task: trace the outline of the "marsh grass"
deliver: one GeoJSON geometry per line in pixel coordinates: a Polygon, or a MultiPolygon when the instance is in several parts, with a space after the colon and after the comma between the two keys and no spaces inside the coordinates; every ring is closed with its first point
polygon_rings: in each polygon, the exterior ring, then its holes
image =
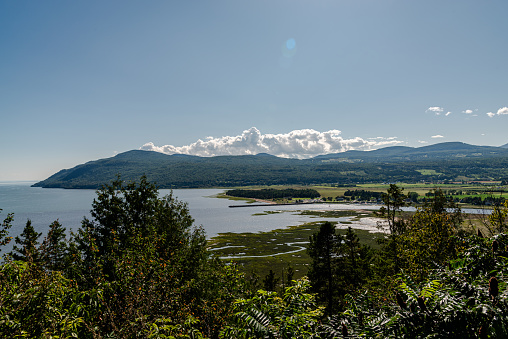
{"type": "MultiPolygon", "coordinates": [[[[281,278],[290,265],[294,271],[294,279],[298,279],[307,274],[308,268],[311,260],[307,253],[306,249],[310,236],[318,231],[321,222],[312,222],[297,226],[292,226],[267,232],[251,233],[222,233],[208,241],[209,249],[216,256],[226,261],[237,263],[240,269],[250,277],[254,271],[262,279],[272,270],[281,278]]],[[[368,213],[353,211],[312,211],[303,211],[302,214],[331,218],[354,217],[355,220],[372,215],[368,213]]],[[[381,233],[372,233],[366,230],[355,229],[361,243],[377,248],[379,247],[377,240],[385,235],[381,233]]],[[[339,234],[346,234],[347,227],[353,221],[332,222],[344,226],[336,230],[339,234]]]]}

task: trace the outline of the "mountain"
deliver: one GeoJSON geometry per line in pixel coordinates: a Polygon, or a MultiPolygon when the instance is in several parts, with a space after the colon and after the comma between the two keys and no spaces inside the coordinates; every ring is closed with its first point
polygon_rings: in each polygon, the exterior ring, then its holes
{"type": "Polygon", "coordinates": [[[33,185],[35,187],[58,188],[82,188],[95,189],[116,179],[119,174],[123,180],[130,181],[138,180],[142,175],[146,175],[150,181],[158,183],[161,188],[180,188],[226,186],[231,186],[233,176],[236,185],[240,184],[251,185],[260,184],[260,181],[267,166],[279,170],[280,168],[300,161],[295,159],[280,158],[266,154],[235,156],[202,157],[178,154],[170,155],[149,151],[133,150],[118,154],[114,157],[87,162],[70,169],[64,169],[44,180],[33,185]],[[255,181],[250,177],[256,177],[255,181]]]}
{"type": "Polygon", "coordinates": [[[65,169],[34,185],[38,187],[59,188],[84,188],[95,189],[116,179],[119,174],[124,181],[135,181],[145,174],[150,182],[155,182],[161,188],[190,188],[223,187],[258,185],[303,185],[329,183],[354,184],[358,183],[392,181],[404,181],[408,182],[440,180],[457,180],[457,178],[472,178],[476,180],[501,180],[508,177],[508,148],[484,146],[476,146],[458,142],[450,142],[415,148],[402,146],[388,147],[371,151],[350,151],[341,153],[324,155],[304,160],[281,158],[263,153],[254,155],[203,157],[184,155],[170,155],[149,151],[134,150],[119,154],[114,157],[87,162],[70,169],[65,169]]]}
{"type": "Polygon", "coordinates": [[[346,159],[352,161],[379,162],[395,162],[404,161],[431,160],[457,158],[470,158],[489,157],[508,156],[508,149],[499,147],[487,146],[477,146],[459,142],[446,142],[417,148],[401,146],[393,146],[371,151],[349,151],[340,153],[318,156],[313,159],[317,160],[340,161],[346,159]]]}
{"type": "Polygon", "coordinates": [[[502,148],[508,148],[508,142],[507,144],[500,146],[502,148]]]}

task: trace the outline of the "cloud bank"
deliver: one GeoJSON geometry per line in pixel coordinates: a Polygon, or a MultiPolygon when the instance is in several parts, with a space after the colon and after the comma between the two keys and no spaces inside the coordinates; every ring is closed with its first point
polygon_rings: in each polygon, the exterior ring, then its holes
{"type": "Polygon", "coordinates": [[[403,142],[394,137],[386,138],[382,137],[370,138],[365,139],[358,137],[350,139],[345,139],[340,136],[341,130],[332,130],[321,132],[311,129],[295,130],[285,134],[262,134],[257,128],[253,127],[236,136],[209,137],[204,140],[200,139],[190,145],[180,146],[167,145],[157,146],[150,142],[144,145],[139,149],[170,154],[182,154],[208,157],[222,155],[253,155],[261,153],[266,153],[281,157],[303,159],[323,154],[336,153],[351,150],[370,150],[382,147],[397,145],[403,142]]]}

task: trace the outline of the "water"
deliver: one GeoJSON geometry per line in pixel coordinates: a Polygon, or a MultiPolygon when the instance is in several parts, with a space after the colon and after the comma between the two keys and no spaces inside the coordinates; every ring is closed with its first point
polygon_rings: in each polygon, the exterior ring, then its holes
{"type": "MultiPolygon", "coordinates": [[[[230,205],[245,205],[246,201],[235,201],[213,198],[224,189],[181,189],[172,191],[177,198],[188,203],[189,209],[196,225],[202,225],[209,239],[219,233],[234,232],[254,232],[267,231],[314,221],[346,221],[351,222],[351,218],[324,218],[305,215],[299,215],[301,210],[348,210],[355,209],[372,210],[379,209],[379,205],[316,204],[310,205],[262,206],[239,208],[229,208],[230,205]],[[272,213],[261,215],[257,215],[268,211],[272,213]]],[[[31,220],[35,230],[45,235],[51,223],[57,219],[67,230],[78,230],[84,217],[91,218],[90,211],[93,200],[96,196],[95,190],[75,190],[36,188],[30,186],[32,182],[0,182],[0,206],[3,210],[0,216],[0,222],[6,217],[7,213],[14,213],[14,220],[9,235],[15,237],[21,233],[26,223],[27,219],[31,220]]],[[[343,227],[359,228],[376,231],[377,222],[376,218],[363,218],[350,224],[344,224],[343,227]]],[[[161,190],[160,195],[168,195],[170,190],[161,190]]],[[[10,246],[1,250],[4,253],[10,250],[10,246]]]]}

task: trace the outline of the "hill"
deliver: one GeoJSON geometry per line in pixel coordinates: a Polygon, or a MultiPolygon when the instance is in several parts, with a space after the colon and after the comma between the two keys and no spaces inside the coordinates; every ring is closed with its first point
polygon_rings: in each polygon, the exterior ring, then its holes
{"type": "Polygon", "coordinates": [[[487,157],[508,156],[508,149],[500,147],[470,145],[462,142],[446,142],[417,148],[398,146],[388,147],[371,151],[349,151],[341,153],[331,154],[319,156],[313,159],[320,160],[347,159],[351,161],[362,161],[375,162],[380,161],[385,162],[412,161],[430,159],[428,160],[459,158],[472,158],[487,157]]]}
{"type": "Polygon", "coordinates": [[[304,160],[281,158],[267,154],[236,156],[203,157],[184,155],[169,155],[148,151],[134,150],[119,154],[114,157],[87,162],[70,169],[65,169],[34,185],[38,187],[59,188],[84,188],[95,189],[114,180],[119,173],[125,181],[138,180],[141,175],[146,175],[149,181],[157,183],[160,188],[190,188],[225,187],[255,185],[303,185],[327,183],[351,184],[356,183],[392,181],[414,182],[418,181],[453,180],[460,178],[469,178],[473,180],[501,180],[508,177],[508,149],[499,147],[477,146],[460,143],[443,143],[417,148],[400,146],[390,147],[372,151],[350,151],[342,153],[325,155],[304,160]]]}

